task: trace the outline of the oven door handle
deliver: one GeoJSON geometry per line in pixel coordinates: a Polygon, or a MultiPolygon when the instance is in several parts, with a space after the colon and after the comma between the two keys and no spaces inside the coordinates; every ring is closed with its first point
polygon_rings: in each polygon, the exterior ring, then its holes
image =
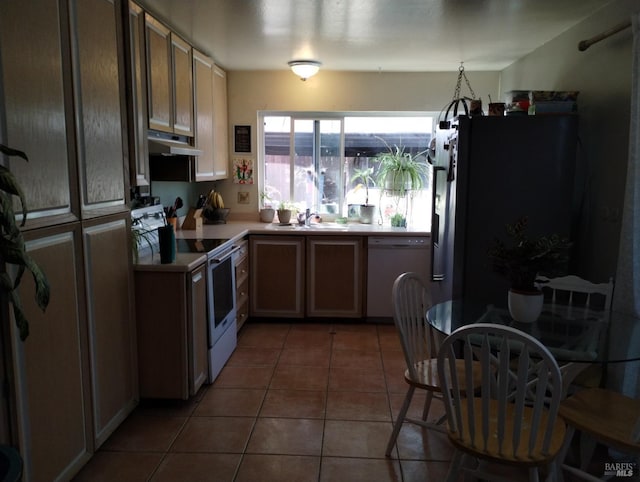
{"type": "Polygon", "coordinates": [[[225,252],[221,257],[215,257],[210,260],[211,263],[215,263],[217,264],[221,263],[238,251],[241,249],[239,246],[235,246],[230,249],[230,250],[225,252]]]}

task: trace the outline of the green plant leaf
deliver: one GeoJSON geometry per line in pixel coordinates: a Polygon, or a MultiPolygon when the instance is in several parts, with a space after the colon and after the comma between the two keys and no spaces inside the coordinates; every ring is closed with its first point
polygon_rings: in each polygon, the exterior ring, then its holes
{"type": "Polygon", "coordinates": [[[28,209],[27,208],[24,194],[15,177],[6,167],[0,165],[0,190],[1,190],[19,197],[22,208],[22,214],[23,216],[22,225],[24,225],[26,221],[27,213],[28,209]]]}
{"type": "Polygon", "coordinates": [[[9,301],[12,305],[15,320],[22,342],[29,336],[29,327],[21,305],[20,300],[13,288],[13,282],[8,273],[4,272],[0,274],[0,287],[7,293],[9,301]]]}
{"type": "MultiPolygon", "coordinates": [[[[16,224],[12,195],[18,196],[22,207],[22,226],[24,226],[27,218],[28,211],[23,192],[15,177],[7,167],[0,165],[0,224],[2,235],[0,239],[0,260],[7,264],[14,264],[17,268],[16,273],[13,280],[7,271],[0,273],[0,285],[7,294],[9,302],[13,305],[14,318],[20,334],[20,338],[25,341],[29,334],[29,326],[17,291],[24,273],[27,268],[32,274],[35,285],[35,300],[39,308],[44,311],[50,300],[50,286],[44,273],[33,259],[27,254],[22,233],[16,224]]],[[[28,161],[27,155],[23,152],[0,144],[0,151],[3,155],[20,157],[28,161]]]]}

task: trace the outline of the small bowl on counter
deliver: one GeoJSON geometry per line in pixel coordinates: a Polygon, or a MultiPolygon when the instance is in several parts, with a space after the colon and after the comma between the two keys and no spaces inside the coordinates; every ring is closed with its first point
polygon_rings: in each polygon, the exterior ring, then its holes
{"type": "Polygon", "coordinates": [[[205,207],[202,212],[205,224],[225,224],[231,208],[215,208],[205,207]]]}

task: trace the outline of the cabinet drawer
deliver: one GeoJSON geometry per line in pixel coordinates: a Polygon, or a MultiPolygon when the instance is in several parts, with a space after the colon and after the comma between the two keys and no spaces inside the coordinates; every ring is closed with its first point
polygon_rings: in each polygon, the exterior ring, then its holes
{"type": "Polygon", "coordinates": [[[249,294],[249,287],[248,276],[243,281],[238,283],[236,289],[236,302],[239,306],[243,301],[247,299],[249,294]]]}
{"type": "Polygon", "coordinates": [[[248,242],[247,240],[243,240],[237,243],[238,248],[236,265],[240,264],[243,261],[247,258],[248,252],[248,242]]]}
{"type": "Polygon", "coordinates": [[[240,305],[238,305],[237,310],[237,330],[239,331],[248,318],[249,314],[249,308],[248,299],[246,302],[240,305]]]}
{"type": "Polygon", "coordinates": [[[245,281],[248,277],[249,272],[249,268],[248,257],[245,257],[240,263],[236,265],[236,283],[239,285],[245,281]]]}

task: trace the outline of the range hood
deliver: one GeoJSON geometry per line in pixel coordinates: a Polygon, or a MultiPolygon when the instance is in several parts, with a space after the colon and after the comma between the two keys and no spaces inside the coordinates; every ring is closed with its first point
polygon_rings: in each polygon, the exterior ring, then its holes
{"type": "Polygon", "coordinates": [[[185,142],[183,142],[166,139],[155,138],[149,137],[148,142],[149,154],[152,155],[175,156],[198,156],[202,154],[202,151],[191,146],[185,142]]]}

